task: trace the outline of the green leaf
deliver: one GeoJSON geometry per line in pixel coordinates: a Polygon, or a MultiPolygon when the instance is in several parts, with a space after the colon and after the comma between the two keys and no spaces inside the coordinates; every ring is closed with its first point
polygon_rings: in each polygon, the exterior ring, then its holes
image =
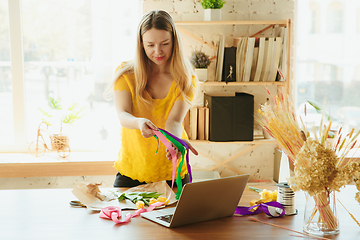
{"type": "Polygon", "coordinates": [[[74,106],[76,107],[76,104],[75,104],[68,108],[73,112],[71,112],[67,115],[62,117],[61,120],[61,122],[68,124],[72,124],[74,121],[79,119],[83,117],[84,116],[83,112],[85,108],[86,107],[79,108],[76,112],[74,106]]]}
{"type": "Polygon", "coordinates": [[[322,109],[321,108],[318,104],[318,103],[313,102],[308,100],[307,102],[317,110],[317,112],[322,113],[322,109]]]}
{"type": "Polygon", "coordinates": [[[49,96],[48,99],[48,104],[50,107],[51,108],[55,110],[62,110],[62,105],[61,107],[60,101],[56,100],[53,98],[49,96]]]}
{"type": "Polygon", "coordinates": [[[144,198],[158,198],[161,194],[162,193],[152,192],[142,192],[144,193],[140,193],[139,196],[142,196],[144,198]]]}
{"type": "Polygon", "coordinates": [[[202,7],[205,9],[221,9],[226,2],[222,0],[202,0],[201,3],[202,7]]]}
{"type": "Polygon", "coordinates": [[[119,201],[126,199],[130,200],[131,202],[135,203],[138,201],[143,201],[145,205],[149,206],[149,202],[151,198],[155,198],[155,199],[162,195],[161,193],[153,192],[134,192],[130,193],[124,193],[119,197],[118,198],[119,201]]]}
{"type": "Polygon", "coordinates": [[[77,105],[77,103],[75,103],[69,107],[68,110],[70,111],[74,111],[76,109],[77,105]]]}
{"type": "Polygon", "coordinates": [[[44,110],[40,108],[38,108],[39,110],[44,116],[49,117],[53,117],[51,114],[44,110]]]}
{"type": "MultiPolygon", "coordinates": [[[[321,114],[323,113],[323,109],[322,108],[319,104],[319,103],[312,101],[307,100],[307,101],[316,111],[317,112],[321,114]]],[[[328,121],[332,120],[333,121],[338,121],[338,119],[329,115],[326,111],[324,111],[324,115],[328,121]]]]}
{"type": "Polygon", "coordinates": [[[141,200],[143,201],[145,205],[149,206],[150,205],[148,200],[144,198],[141,200]]]}
{"type": "Polygon", "coordinates": [[[330,131],[329,130],[328,137],[330,138],[334,138],[335,137],[335,133],[330,131]]]}
{"type": "Polygon", "coordinates": [[[134,194],[129,195],[131,194],[127,194],[125,195],[127,199],[131,200],[133,202],[137,199],[138,195],[132,195],[134,194]]]}
{"type": "Polygon", "coordinates": [[[360,129],[353,137],[351,140],[351,142],[355,140],[359,135],[360,133],[360,129]]]}
{"type": "Polygon", "coordinates": [[[264,190],[259,188],[248,186],[249,189],[255,191],[259,193],[264,190]]]}
{"type": "Polygon", "coordinates": [[[46,120],[44,119],[41,120],[48,126],[52,126],[52,124],[46,120]]]}
{"type": "Polygon", "coordinates": [[[118,197],[118,201],[121,201],[126,199],[125,193],[122,194],[118,197]]]}

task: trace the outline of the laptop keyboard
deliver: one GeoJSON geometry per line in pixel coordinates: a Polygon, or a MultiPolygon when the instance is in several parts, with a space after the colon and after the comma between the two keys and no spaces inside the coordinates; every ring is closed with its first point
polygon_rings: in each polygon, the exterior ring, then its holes
{"type": "Polygon", "coordinates": [[[170,223],[172,219],[173,215],[174,214],[170,214],[168,215],[158,216],[157,219],[170,223]]]}

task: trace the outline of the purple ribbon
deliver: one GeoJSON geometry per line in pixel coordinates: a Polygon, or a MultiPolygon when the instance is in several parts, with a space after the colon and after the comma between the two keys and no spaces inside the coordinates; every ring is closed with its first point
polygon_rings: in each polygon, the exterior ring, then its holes
{"type": "Polygon", "coordinates": [[[267,215],[273,217],[280,217],[285,215],[285,211],[282,205],[278,202],[268,202],[266,203],[260,203],[260,204],[249,207],[238,206],[235,211],[235,214],[244,215],[249,215],[258,214],[262,212],[263,212],[267,215]],[[269,207],[278,208],[282,210],[283,211],[279,214],[274,214],[274,215],[269,211],[269,207]]]}

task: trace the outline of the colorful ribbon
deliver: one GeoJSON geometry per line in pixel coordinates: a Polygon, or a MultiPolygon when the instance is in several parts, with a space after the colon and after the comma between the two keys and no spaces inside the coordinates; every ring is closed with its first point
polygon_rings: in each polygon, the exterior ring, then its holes
{"type": "Polygon", "coordinates": [[[176,182],[178,190],[176,194],[175,199],[178,200],[181,194],[182,190],[182,182],[180,173],[184,162],[184,157],[186,154],[186,160],[187,168],[189,175],[189,182],[192,182],[192,176],[191,167],[189,163],[189,147],[187,143],[181,139],[172,134],[165,130],[158,127],[158,131],[154,130],[155,136],[159,144],[158,138],[164,144],[170,153],[172,157],[173,168],[172,183],[172,189],[173,187],[177,163],[177,158],[176,153],[170,143],[170,142],[174,144],[177,149],[179,150],[182,155],[182,158],[178,168],[176,179],[176,182]]]}
{"type": "Polygon", "coordinates": [[[244,215],[249,215],[258,214],[262,212],[263,212],[267,215],[273,217],[280,217],[285,215],[285,211],[283,206],[278,202],[269,202],[265,203],[260,203],[260,204],[249,207],[246,207],[238,206],[235,211],[235,214],[244,215]],[[281,213],[280,214],[275,210],[277,209],[281,209],[281,213]]]}
{"type": "MultiPolygon", "coordinates": [[[[189,174],[189,181],[192,182],[192,177],[191,168],[189,162],[189,147],[187,143],[179,138],[175,136],[163,129],[159,129],[154,131],[155,137],[158,143],[157,153],[159,148],[159,139],[165,146],[170,153],[172,157],[173,170],[172,171],[172,184],[171,188],[173,188],[176,173],[177,161],[177,155],[174,149],[171,145],[172,142],[178,149],[182,155],[182,159],[179,165],[177,173],[176,180],[178,190],[174,199],[178,200],[181,194],[182,190],[182,181],[180,175],[184,160],[185,153],[186,155],[186,161],[187,167],[189,174]]],[[[103,208],[100,213],[99,217],[106,219],[112,219],[116,224],[120,224],[129,222],[131,218],[138,216],[144,212],[150,212],[156,207],[163,205],[166,201],[164,202],[157,202],[152,204],[146,209],[142,208],[135,211],[135,214],[126,214],[124,220],[119,220],[122,216],[120,207],[111,206],[103,208]]],[[[167,200],[169,200],[171,195],[170,194],[167,200]]]]}
{"type": "MultiPolygon", "coordinates": [[[[176,153],[172,146],[171,145],[167,140],[165,136],[159,131],[161,130],[157,131],[154,130],[155,135],[154,136],[157,140],[159,146],[159,138],[162,143],[163,143],[170,153],[172,157],[172,162],[173,166],[172,173],[172,184],[171,188],[173,188],[176,171],[177,158],[176,153]]],[[[156,153],[157,153],[159,148],[158,146],[156,153]]]]}

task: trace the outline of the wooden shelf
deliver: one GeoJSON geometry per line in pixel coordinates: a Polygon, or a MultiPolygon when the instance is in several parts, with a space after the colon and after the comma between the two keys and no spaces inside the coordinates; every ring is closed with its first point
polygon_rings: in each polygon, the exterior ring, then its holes
{"type": "Polygon", "coordinates": [[[286,81],[272,82],[231,82],[227,83],[223,82],[201,82],[199,86],[237,86],[252,85],[256,86],[263,85],[263,86],[270,85],[284,87],[284,95],[288,96],[290,87],[289,83],[290,79],[290,57],[291,21],[292,20],[288,19],[283,20],[267,21],[177,21],[174,23],[178,26],[178,30],[184,34],[217,51],[217,47],[203,39],[186,30],[181,27],[186,26],[220,26],[227,25],[231,26],[242,25],[267,25],[266,27],[248,37],[255,37],[276,26],[281,27],[286,27],[287,31],[288,37],[286,45],[287,53],[287,61],[286,66],[287,72],[285,77],[286,81]]]}
{"type": "Polygon", "coordinates": [[[272,25],[276,24],[284,26],[287,26],[288,22],[287,20],[279,20],[277,21],[176,21],[175,24],[179,26],[204,25],[212,26],[215,25],[272,25]]]}
{"type": "Polygon", "coordinates": [[[208,82],[200,82],[200,85],[203,86],[235,86],[252,85],[256,86],[261,85],[270,85],[285,86],[286,84],[287,83],[282,81],[274,82],[237,82],[227,82],[229,83],[223,82],[218,82],[210,81],[208,82]]]}

